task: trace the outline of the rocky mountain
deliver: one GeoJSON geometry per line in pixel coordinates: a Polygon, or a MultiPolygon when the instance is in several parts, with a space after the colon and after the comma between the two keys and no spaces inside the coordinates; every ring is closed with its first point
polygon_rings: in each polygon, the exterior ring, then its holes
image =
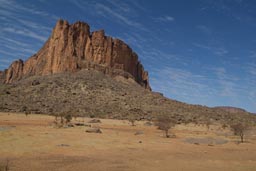
{"type": "Polygon", "coordinates": [[[59,20],[53,30],[51,35],[39,52],[32,56],[26,61],[18,60],[12,63],[10,67],[4,71],[0,73],[0,111],[5,112],[39,113],[42,114],[56,114],[71,113],[72,115],[91,116],[106,118],[125,119],[130,117],[134,117],[139,120],[141,119],[152,120],[158,115],[168,115],[173,118],[179,123],[187,123],[192,122],[197,123],[216,122],[229,123],[237,121],[256,124],[256,116],[244,111],[230,115],[230,112],[219,108],[211,108],[199,105],[192,105],[176,101],[165,97],[160,93],[152,92],[150,88],[148,74],[144,69],[135,52],[126,44],[123,41],[106,36],[103,30],[91,32],[88,24],[81,22],[77,22],[70,25],[67,21],[59,20]]]}
{"type": "Polygon", "coordinates": [[[91,33],[89,25],[80,21],[70,25],[67,21],[59,20],[52,32],[52,34],[40,50],[26,61],[18,60],[12,63],[8,69],[0,73],[1,80],[5,83],[11,83],[26,77],[38,75],[48,75],[66,72],[76,72],[82,69],[91,69],[98,70],[108,75],[114,76],[119,75],[134,79],[139,84],[147,89],[150,89],[148,74],[144,69],[138,58],[137,54],[126,44],[122,41],[118,39],[115,39],[105,35],[104,30],[96,31],[91,33]]]}
{"type": "Polygon", "coordinates": [[[232,113],[246,112],[246,110],[240,108],[228,106],[218,106],[214,108],[219,109],[232,113]]]}

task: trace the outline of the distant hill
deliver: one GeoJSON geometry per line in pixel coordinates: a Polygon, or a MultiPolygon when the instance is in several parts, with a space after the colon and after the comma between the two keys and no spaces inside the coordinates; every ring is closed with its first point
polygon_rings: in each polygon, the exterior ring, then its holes
{"type": "Polygon", "coordinates": [[[223,109],[211,108],[199,105],[192,105],[169,99],[163,96],[159,93],[153,92],[142,87],[131,78],[125,78],[121,76],[110,76],[96,70],[87,70],[85,69],[74,73],[63,73],[44,76],[34,76],[26,78],[11,84],[0,84],[0,111],[7,112],[14,112],[46,114],[54,114],[69,113],[84,116],[92,116],[104,118],[125,119],[133,117],[139,120],[143,119],[148,120],[152,120],[158,115],[168,115],[179,122],[189,123],[187,122],[204,123],[210,120],[213,122],[229,123],[234,121],[255,123],[256,116],[244,111],[231,114],[223,109]]]}
{"type": "Polygon", "coordinates": [[[228,106],[217,106],[213,108],[219,109],[232,113],[247,112],[247,111],[241,108],[234,107],[228,106]]]}

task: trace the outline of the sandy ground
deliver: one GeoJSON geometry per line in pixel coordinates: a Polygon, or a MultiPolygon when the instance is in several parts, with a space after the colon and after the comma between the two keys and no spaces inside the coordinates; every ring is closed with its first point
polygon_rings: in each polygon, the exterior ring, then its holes
{"type": "MultiPolygon", "coordinates": [[[[69,171],[73,170],[111,171],[182,171],[256,171],[256,136],[252,133],[248,136],[245,143],[241,144],[237,144],[237,137],[234,137],[229,130],[224,130],[218,125],[211,125],[209,132],[205,126],[185,125],[178,125],[172,131],[176,136],[176,138],[164,138],[161,131],[152,126],[144,126],[144,122],[137,122],[135,126],[131,126],[128,121],[111,120],[103,119],[101,124],[92,124],[93,127],[100,127],[103,134],[85,133],[86,127],[60,128],[54,128],[53,123],[54,117],[42,115],[30,115],[27,117],[23,114],[14,114],[0,113],[0,165],[4,165],[8,158],[11,171],[69,171]],[[144,131],[143,135],[134,135],[136,131],[144,131]]],[[[77,118],[77,121],[86,122],[92,119],[88,118],[77,118]]]]}

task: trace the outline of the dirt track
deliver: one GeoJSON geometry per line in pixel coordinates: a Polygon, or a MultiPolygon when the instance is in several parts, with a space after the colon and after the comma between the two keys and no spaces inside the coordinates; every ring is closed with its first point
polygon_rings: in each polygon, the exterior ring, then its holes
{"type": "MultiPolygon", "coordinates": [[[[101,134],[90,134],[85,132],[86,127],[62,128],[54,128],[52,124],[54,118],[49,116],[37,115],[30,115],[27,117],[23,114],[12,114],[0,113],[0,162],[2,166],[8,157],[10,161],[10,171],[52,171],[59,170],[63,171],[78,170],[108,171],[118,171],[122,170],[127,171],[141,170],[150,171],[162,170],[185,171],[214,171],[218,170],[227,171],[256,171],[256,141],[255,136],[250,136],[247,143],[236,145],[237,138],[231,135],[230,131],[221,129],[218,125],[211,126],[208,132],[206,127],[190,125],[179,125],[172,131],[178,137],[166,139],[162,137],[162,132],[158,130],[153,126],[144,126],[142,122],[137,122],[136,127],[130,126],[129,121],[109,120],[101,120],[102,124],[93,124],[93,127],[100,127],[103,133],[101,134]],[[144,131],[143,135],[133,135],[138,130],[144,131]]],[[[77,119],[77,121],[83,121],[82,117],[77,119]]],[[[86,117],[85,122],[91,120],[86,117]]]]}

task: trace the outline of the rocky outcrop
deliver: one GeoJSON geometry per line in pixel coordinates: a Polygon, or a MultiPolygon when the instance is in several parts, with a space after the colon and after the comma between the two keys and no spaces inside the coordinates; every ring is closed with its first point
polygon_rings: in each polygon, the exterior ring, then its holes
{"type": "Polygon", "coordinates": [[[144,69],[138,58],[137,54],[133,52],[131,48],[126,44],[123,41],[106,36],[103,30],[97,31],[90,33],[90,29],[89,25],[83,22],[77,22],[71,25],[67,21],[59,20],[53,30],[51,35],[40,51],[31,57],[26,61],[19,60],[12,63],[5,74],[2,74],[4,78],[4,83],[11,83],[24,77],[35,75],[46,75],[65,72],[75,72],[82,69],[96,69],[110,75],[120,75],[133,78],[138,83],[148,89],[150,89],[148,77],[148,73],[144,69]]]}
{"type": "Polygon", "coordinates": [[[0,81],[4,73],[3,71],[0,71],[0,81]]]}
{"type": "Polygon", "coordinates": [[[6,78],[4,78],[6,82],[13,82],[13,81],[21,79],[23,74],[23,68],[24,64],[22,60],[16,60],[18,61],[14,61],[11,65],[5,72],[4,75],[5,73],[4,77],[6,78]]]}

